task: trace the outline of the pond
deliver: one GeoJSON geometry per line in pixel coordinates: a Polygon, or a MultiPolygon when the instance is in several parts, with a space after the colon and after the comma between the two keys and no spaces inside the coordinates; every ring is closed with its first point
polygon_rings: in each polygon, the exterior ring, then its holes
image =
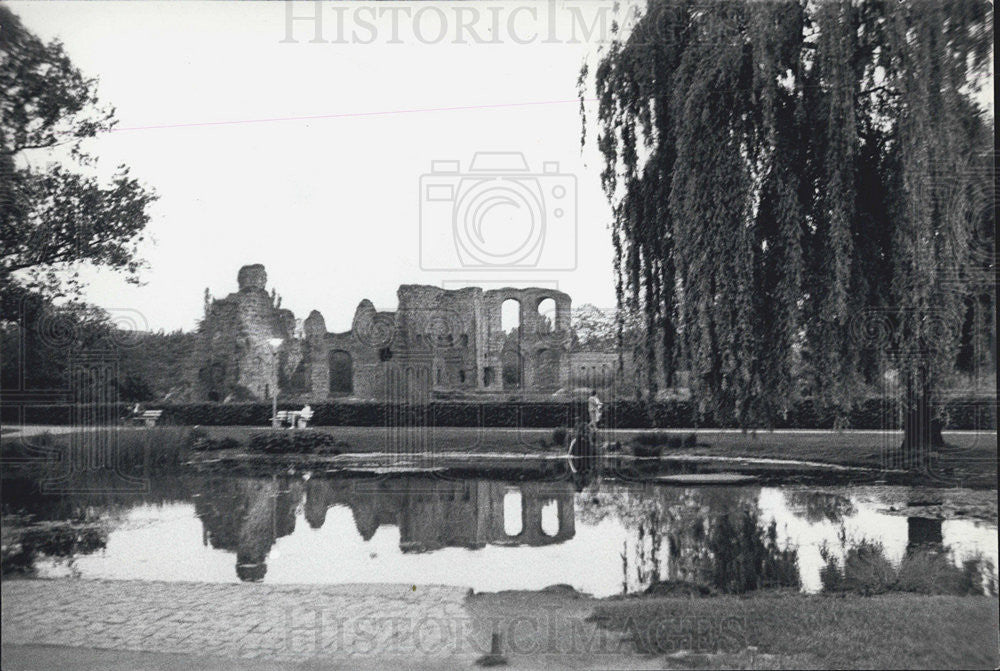
{"type": "Polygon", "coordinates": [[[876,486],[685,487],[606,481],[577,490],[569,483],[413,476],[367,479],[286,474],[254,477],[191,475],[155,478],[146,494],[85,493],[42,495],[33,481],[4,481],[3,578],[124,579],[211,582],[260,581],[267,583],[395,583],[463,585],[482,591],[535,589],[562,583],[600,597],[674,585],[697,585],[716,592],[743,592],[766,587],[787,587],[808,592],[899,589],[934,593],[995,593],[997,580],[996,492],[876,486]],[[944,507],[953,512],[940,520],[944,507]]]}

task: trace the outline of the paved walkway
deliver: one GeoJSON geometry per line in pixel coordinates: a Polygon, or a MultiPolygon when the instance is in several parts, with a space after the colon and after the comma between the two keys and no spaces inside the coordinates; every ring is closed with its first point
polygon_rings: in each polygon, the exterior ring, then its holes
{"type": "Polygon", "coordinates": [[[398,660],[402,668],[468,668],[489,646],[489,632],[481,630],[464,605],[467,589],[441,586],[374,585],[314,586],[247,584],[218,584],[83,580],[11,580],[2,582],[2,642],[27,662],[31,651],[50,658],[61,654],[43,646],[66,646],[81,650],[82,659],[95,655],[92,649],[156,653],[162,662],[164,655],[195,655],[218,659],[245,659],[303,664],[310,668],[320,660],[323,668],[380,668],[398,660]]]}
{"type": "Polygon", "coordinates": [[[379,584],[324,586],[85,580],[20,580],[0,582],[2,601],[2,668],[6,671],[52,669],[105,671],[126,670],[192,671],[197,669],[300,670],[328,669],[421,671],[435,669],[477,669],[476,660],[489,652],[496,632],[506,669],[663,669],[663,657],[636,654],[630,641],[619,632],[601,630],[590,618],[595,601],[569,590],[483,594],[469,598],[468,588],[379,584]]]}

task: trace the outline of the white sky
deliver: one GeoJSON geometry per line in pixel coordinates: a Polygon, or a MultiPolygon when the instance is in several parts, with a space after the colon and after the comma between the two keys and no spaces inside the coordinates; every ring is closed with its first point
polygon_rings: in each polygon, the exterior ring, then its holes
{"type": "MultiPolygon", "coordinates": [[[[330,330],[348,330],[357,302],[368,297],[381,309],[394,309],[398,284],[419,283],[446,286],[548,286],[568,292],[576,304],[614,305],[610,212],[599,184],[601,161],[592,141],[581,154],[576,82],[581,63],[594,58],[609,38],[614,0],[518,0],[502,2],[326,3],[322,10],[321,43],[311,43],[317,24],[309,19],[292,24],[292,43],[287,42],[286,2],[13,2],[7,3],[29,28],[46,39],[61,38],[75,64],[86,74],[99,76],[101,99],[117,107],[119,128],[89,145],[107,170],[122,163],[159,194],[147,232],[145,286],[133,287],[113,273],[90,273],[87,299],[121,315],[130,328],[191,329],[201,314],[204,288],[221,297],[236,289],[237,268],[248,263],[265,263],[270,281],[299,319],[319,308],[330,330]],[[559,175],[538,180],[547,227],[540,241],[541,256],[518,270],[471,269],[456,257],[450,202],[431,202],[421,248],[421,179],[434,161],[453,160],[466,172],[473,154],[487,151],[522,152],[532,172],[541,172],[544,162],[559,162],[559,175]],[[577,199],[556,218],[551,189],[575,182],[577,199]],[[452,272],[422,268],[421,252],[437,267],[452,264],[452,272]]],[[[502,203],[485,212],[483,250],[509,252],[526,233],[527,211],[502,203]]],[[[292,8],[296,17],[314,17],[315,2],[299,2],[292,8]]],[[[992,113],[988,86],[979,96],[992,113]]],[[[436,180],[456,186],[459,174],[436,180]]]]}
{"type": "MultiPolygon", "coordinates": [[[[89,276],[88,300],[107,308],[142,312],[150,329],[192,328],[201,314],[204,288],[220,297],[236,289],[236,270],[245,263],[265,263],[272,284],[299,319],[319,308],[330,330],[347,330],[357,303],[366,296],[382,309],[394,309],[398,284],[423,283],[452,287],[538,284],[568,291],[576,303],[614,304],[608,206],[599,185],[600,159],[591,143],[581,156],[576,78],[586,56],[597,52],[602,39],[577,27],[573,41],[574,13],[593,17],[598,6],[609,12],[612,3],[589,1],[555,5],[514,3],[377,3],[384,16],[371,20],[372,5],[340,3],[342,22],[333,7],[324,8],[323,37],[332,43],[313,44],[315,22],[295,22],[292,43],[287,43],[285,2],[7,2],[28,28],[45,39],[60,37],[78,69],[99,77],[101,99],[117,107],[118,130],[88,145],[107,169],[122,163],[158,193],[143,255],[150,265],[137,289],[110,272],[89,276]],[[420,178],[435,160],[459,160],[463,172],[476,151],[522,151],[532,172],[541,172],[543,162],[557,161],[560,174],[576,176],[578,251],[575,270],[541,270],[553,258],[562,264],[572,248],[573,207],[557,222],[549,206],[543,254],[536,269],[433,271],[420,269],[420,178]],[[452,43],[464,19],[457,7],[477,8],[477,34],[496,43],[477,43],[467,30],[460,44],[452,43]],[[448,38],[437,39],[441,16],[447,22],[448,38]],[[361,23],[375,23],[375,40],[361,23]],[[338,22],[345,26],[343,43],[338,44],[338,22]],[[544,44],[552,24],[557,38],[544,44]],[[495,15],[500,32],[488,32],[495,15]],[[352,31],[370,44],[353,42],[352,31]],[[421,17],[403,14],[425,8],[421,17]]],[[[487,213],[487,242],[496,245],[499,227],[525,225],[517,210],[502,206],[487,213]]],[[[424,236],[439,260],[456,256],[447,221],[444,229],[424,236]]],[[[295,6],[295,15],[312,16],[312,2],[295,6]]],[[[542,189],[570,179],[559,177],[534,182],[542,189]]]]}

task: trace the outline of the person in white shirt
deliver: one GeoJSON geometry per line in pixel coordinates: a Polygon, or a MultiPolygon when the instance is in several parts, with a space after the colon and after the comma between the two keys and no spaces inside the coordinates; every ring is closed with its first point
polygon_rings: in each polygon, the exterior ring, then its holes
{"type": "Polygon", "coordinates": [[[592,389],[590,397],[588,399],[588,409],[590,420],[590,424],[592,429],[596,430],[599,421],[602,413],[603,404],[598,395],[596,389],[592,389]]]}
{"type": "Polygon", "coordinates": [[[302,409],[299,414],[298,420],[302,428],[308,428],[308,425],[314,413],[310,405],[306,404],[302,409]]]}

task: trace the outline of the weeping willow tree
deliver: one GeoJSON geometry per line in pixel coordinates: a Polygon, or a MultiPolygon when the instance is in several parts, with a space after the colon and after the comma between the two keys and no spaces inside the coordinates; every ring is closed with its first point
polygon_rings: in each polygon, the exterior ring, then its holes
{"type": "Polygon", "coordinates": [[[755,2],[649,0],[629,29],[604,52],[592,74],[585,65],[580,77],[581,111],[591,85],[597,94],[596,143],[603,158],[602,185],[612,207],[618,301],[624,311],[643,315],[645,340],[639,351],[646,368],[647,394],[656,394],[657,379],[670,386],[678,366],[690,367],[694,391],[709,410],[746,428],[769,426],[786,411],[797,384],[829,411],[844,416],[860,386],[892,368],[903,382],[907,443],[928,439],[910,419],[927,416],[940,377],[953,368],[969,289],[970,241],[975,215],[976,172],[965,169],[978,150],[991,149],[989,123],[975,103],[976,86],[986,78],[992,43],[992,9],[984,0],[894,2],[755,2]],[[878,336],[875,348],[867,340],[873,330],[878,336]]]}

